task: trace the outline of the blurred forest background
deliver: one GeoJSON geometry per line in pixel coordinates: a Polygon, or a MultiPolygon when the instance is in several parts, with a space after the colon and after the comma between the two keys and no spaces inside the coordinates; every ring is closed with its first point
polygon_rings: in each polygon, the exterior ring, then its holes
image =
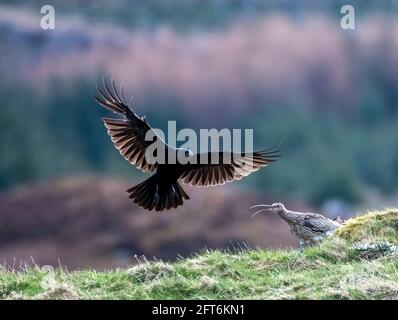
{"type": "Polygon", "coordinates": [[[0,4],[0,258],[9,264],[34,258],[39,263],[59,263],[74,267],[90,266],[105,267],[131,264],[133,253],[171,259],[191,253],[204,247],[225,247],[246,244],[272,247],[296,245],[286,226],[273,216],[250,219],[248,207],[254,203],[280,201],[290,204],[291,208],[320,210],[331,216],[350,216],[362,208],[394,206],[398,201],[398,2],[393,0],[342,1],[290,0],[190,0],[44,1],[54,6],[56,14],[56,30],[41,30],[40,23],[42,1],[2,0],[0,4]],[[135,112],[147,116],[150,125],[167,130],[167,120],[176,120],[179,128],[254,128],[254,144],[261,148],[283,140],[283,158],[278,163],[237,183],[219,188],[189,190],[192,199],[176,212],[159,215],[146,214],[126,199],[125,189],[145,177],[121,158],[112,145],[100,120],[107,113],[97,106],[92,97],[96,86],[104,75],[124,82],[127,96],[134,96],[135,112]],[[356,9],[356,30],[343,30],[340,26],[340,7],[351,3],[356,9]]]}

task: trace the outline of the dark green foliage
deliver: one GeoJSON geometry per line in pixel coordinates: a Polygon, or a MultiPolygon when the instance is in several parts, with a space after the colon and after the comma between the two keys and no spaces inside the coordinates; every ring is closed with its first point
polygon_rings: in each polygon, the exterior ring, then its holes
{"type": "MultiPolygon", "coordinates": [[[[255,186],[273,196],[299,198],[317,205],[331,198],[339,198],[352,203],[361,200],[361,196],[367,188],[374,188],[386,194],[396,191],[398,178],[398,93],[393,58],[394,54],[393,33],[377,37],[377,42],[371,46],[375,51],[366,51],[357,37],[346,37],[341,50],[347,53],[347,72],[354,86],[346,88],[339,99],[339,91],[328,86],[340,80],[331,76],[334,64],[328,69],[313,56],[308,56],[315,62],[309,67],[308,77],[296,83],[296,87],[289,84],[289,73],[285,71],[287,90],[274,96],[266,83],[252,81],[257,77],[242,78],[242,100],[236,99],[230,88],[214,81],[207,87],[192,88],[192,99],[187,102],[181,93],[161,83],[146,81],[144,89],[138,93],[137,113],[146,116],[152,126],[167,130],[167,120],[176,120],[179,128],[254,128],[255,146],[259,148],[282,142],[283,158],[271,168],[252,175],[239,185],[255,186]],[[201,103],[202,90],[212,96],[204,99],[203,111],[201,103]]],[[[5,30],[0,36],[3,41],[0,50],[0,68],[7,77],[0,84],[0,189],[23,182],[61,175],[77,175],[83,173],[139,174],[115,150],[100,120],[100,116],[109,115],[92,100],[97,73],[79,77],[53,79],[45,93],[41,92],[30,83],[13,76],[14,69],[24,67],[19,62],[26,56],[33,60],[49,58],[41,52],[46,50],[45,44],[21,40],[5,30]]],[[[169,25],[181,31],[191,31],[195,37],[199,30],[216,27],[220,29],[231,21],[245,21],[244,17],[257,16],[266,19],[278,10],[292,19],[312,10],[320,10],[335,18],[344,1],[302,1],[284,0],[266,1],[170,0],[109,2],[104,0],[90,2],[81,7],[81,1],[64,1],[54,0],[46,3],[54,5],[60,17],[72,16],[78,12],[91,22],[101,22],[143,29],[155,29],[162,25],[169,25]]],[[[398,2],[369,0],[355,4],[359,16],[368,12],[395,13],[398,2]]],[[[41,1],[9,1],[10,6],[28,6],[37,9],[41,1]]],[[[250,55],[241,57],[244,65],[251,59],[250,55]]],[[[146,30],[149,39],[158,33],[146,30]]],[[[231,59],[231,66],[240,63],[240,55],[238,60],[231,59]]],[[[332,54],[325,62],[335,58],[332,54]]]]}
{"type": "MultiPolygon", "coordinates": [[[[303,198],[315,204],[319,204],[328,199],[336,197],[351,202],[358,201],[364,188],[374,186],[386,192],[394,190],[398,176],[398,148],[391,147],[398,145],[397,118],[387,109],[379,108],[380,99],[369,99],[361,105],[356,115],[349,116],[332,110],[319,114],[295,102],[278,108],[270,108],[265,105],[255,113],[248,112],[240,125],[254,128],[256,146],[261,147],[277,142],[282,142],[283,158],[269,170],[265,170],[248,178],[247,182],[276,195],[286,195],[303,198]],[[368,112],[373,109],[379,113],[368,118],[368,112]]],[[[0,145],[2,157],[0,163],[0,186],[5,187],[32,179],[84,172],[116,173],[133,175],[139,173],[126,163],[114,149],[99,118],[110,114],[100,108],[91,97],[96,87],[91,81],[82,79],[71,83],[54,81],[49,94],[43,97],[26,88],[20,88],[21,95],[13,95],[4,86],[2,94],[0,145]],[[31,96],[27,106],[25,96],[31,96]]],[[[137,107],[137,113],[146,115],[153,126],[166,130],[168,119],[177,120],[179,128],[188,127],[203,128],[195,114],[198,110],[188,112],[184,105],[172,96],[154,90],[137,107]]],[[[223,121],[235,124],[241,121],[228,113],[223,121]]]]}

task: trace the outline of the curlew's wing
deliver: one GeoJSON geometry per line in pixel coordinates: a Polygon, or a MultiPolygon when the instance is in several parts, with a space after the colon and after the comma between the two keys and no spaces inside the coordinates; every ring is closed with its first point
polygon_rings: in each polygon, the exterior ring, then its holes
{"type": "Polygon", "coordinates": [[[136,115],[129,107],[124,98],[122,87],[119,94],[112,80],[110,87],[104,80],[102,89],[98,88],[98,93],[94,97],[99,104],[105,108],[123,117],[122,119],[118,119],[104,118],[102,119],[110,137],[116,148],[125,159],[142,171],[155,171],[157,167],[157,163],[148,163],[145,158],[145,153],[148,147],[158,139],[158,143],[162,143],[166,149],[168,147],[164,142],[147,123],[144,119],[136,115]],[[146,141],[145,137],[150,130],[154,141],[146,141]]]}
{"type": "Polygon", "coordinates": [[[257,170],[268,165],[279,157],[279,150],[275,150],[272,148],[270,149],[247,154],[243,153],[240,154],[228,152],[213,152],[198,154],[194,155],[196,164],[189,163],[185,166],[185,170],[180,177],[180,181],[186,184],[200,186],[212,186],[221,185],[232,181],[239,180],[257,170]],[[212,164],[211,159],[218,157],[218,164],[212,164]],[[200,159],[207,159],[206,164],[200,159]]]}
{"type": "Polygon", "coordinates": [[[336,222],[324,217],[324,216],[317,214],[306,214],[305,218],[304,219],[304,226],[309,228],[318,233],[323,234],[334,229],[339,228],[340,224],[336,222]]]}

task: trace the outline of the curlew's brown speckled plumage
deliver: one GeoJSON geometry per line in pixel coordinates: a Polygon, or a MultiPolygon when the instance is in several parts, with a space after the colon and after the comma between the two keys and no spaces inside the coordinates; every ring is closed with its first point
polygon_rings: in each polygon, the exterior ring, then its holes
{"type": "Polygon", "coordinates": [[[299,240],[301,249],[309,245],[316,244],[333,233],[338,228],[343,225],[336,221],[335,221],[316,213],[304,213],[287,210],[283,204],[279,203],[275,203],[271,205],[262,204],[253,206],[250,208],[262,208],[253,214],[253,215],[264,211],[276,213],[289,224],[291,231],[299,240]]]}

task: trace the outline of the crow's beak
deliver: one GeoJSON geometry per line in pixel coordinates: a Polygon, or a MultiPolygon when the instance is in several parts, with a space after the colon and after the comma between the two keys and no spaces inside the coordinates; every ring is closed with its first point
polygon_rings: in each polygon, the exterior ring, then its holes
{"type": "Polygon", "coordinates": [[[267,211],[273,208],[273,206],[271,205],[261,204],[257,204],[259,205],[255,205],[249,208],[249,209],[258,208],[263,208],[259,210],[252,214],[251,217],[253,217],[258,213],[265,211],[267,211]]]}

